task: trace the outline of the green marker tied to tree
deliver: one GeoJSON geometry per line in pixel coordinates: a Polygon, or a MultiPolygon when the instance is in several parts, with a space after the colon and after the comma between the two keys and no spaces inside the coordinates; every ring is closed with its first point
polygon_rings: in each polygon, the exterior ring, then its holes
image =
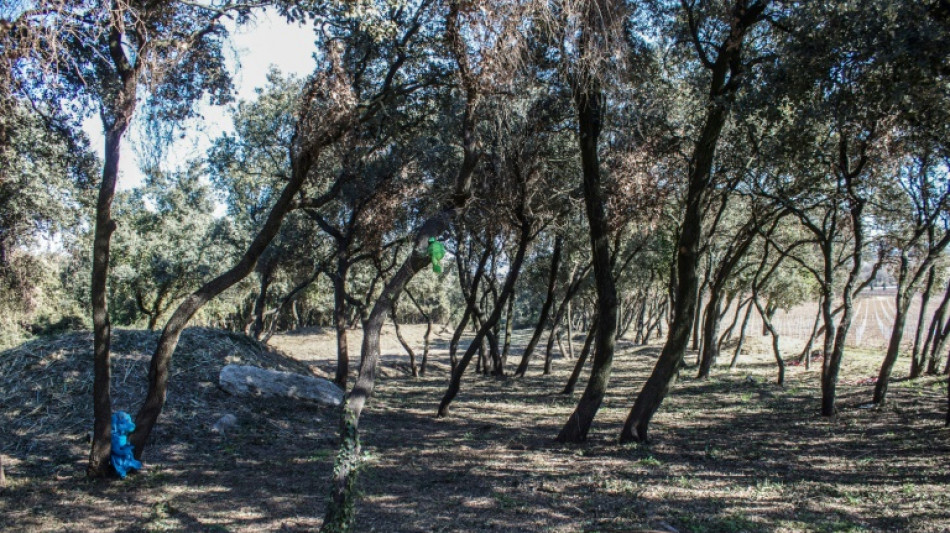
{"type": "Polygon", "coordinates": [[[428,240],[429,243],[427,248],[427,252],[431,259],[432,263],[433,272],[438,273],[442,273],[441,261],[445,254],[445,246],[434,237],[430,237],[428,240]]]}

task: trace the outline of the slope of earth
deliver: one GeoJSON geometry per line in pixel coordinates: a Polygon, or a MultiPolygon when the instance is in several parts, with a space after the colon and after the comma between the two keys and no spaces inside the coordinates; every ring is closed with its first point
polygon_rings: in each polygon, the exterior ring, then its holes
{"type": "MultiPolygon", "coordinates": [[[[321,408],[288,400],[232,397],[217,387],[218,372],[227,363],[249,364],[272,369],[310,373],[307,366],[240,335],[201,327],[185,330],[173,361],[166,406],[145,453],[146,472],[131,475],[126,480],[88,481],[83,474],[92,422],[92,333],[77,333],[37,340],[0,353],[0,449],[5,465],[7,486],[0,490],[0,531],[199,531],[220,524],[238,523],[249,529],[273,529],[284,518],[297,516],[303,508],[309,515],[321,516],[329,465],[310,459],[312,452],[333,446],[337,414],[321,408]],[[210,431],[217,420],[227,413],[237,416],[237,426],[223,436],[210,431]]],[[[113,333],[113,409],[135,413],[146,392],[149,359],[159,333],[119,329],[113,333]]]]}
{"type": "MultiPolygon", "coordinates": [[[[557,445],[552,439],[573,408],[586,376],[573,396],[559,394],[574,362],[558,356],[552,375],[541,376],[542,354],[537,354],[527,378],[520,380],[467,375],[449,418],[433,417],[448,379],[446,350],[451,330],[439,331],[433,340],[432,364],[423,378],[409,377],[405,355],[387,328],[380,382],[361,423],[366,466],[359,480],[358,531],[396,532],[465,531],[621,532],[642,529],[688,532],[898,531],[935,532],[950,530],[950,432],[942,426],[947,394],[944,378],[895,382],[886,408],[866,409],[872,386],[864,384],[880,362],[880,352],[849,351],[840,387],[840,414],[832,422],[818,416],[818,372],[790,366],[785,389],[773,385],[775,369],[766,339],[757,339],[734,373],[718,367],[710,380],[696,381],[686,369],[654,421],[651,444],[620,446],[615,440],[633,398],[652,368],[659,349],[620,342],[610,389],[587,444],[557,445]]],[[[184,387],[169,392],[169,410],[149,451],[149,470],[122,482],[87,482],[82,476],[90,385],[72,389],[76,406],[68,425],[52,415],[31,431],[41,413],[57,409],[52,399],[0,389],[0,450],[8,462],[8,487],[0,498],[0,531],[310,531],[320,526],[335,449],[335,414],[312,407],[266,400],[235,400],[216,389],[212,380],[227,356],[202,357],[189,364],[190,352],[211,353],[200,341],[181,347],[173,383],[184,387]],[[235,412],[242,423],[224,438],[208,430],[223,412],[235,412]]],[[[270,344],[300,360],[296,370],[332,370],[336,342],[330,331],[311,330],[274,337],[270,344]]],[[[117,360],[116,389],[144,377],[147,350],[124,348],[136,366],[130,370],[117,360]]],[[[403,333],[421,357],[422,327],[405,326],[403,333]]],[[[527,340],[527,332],[517,332],[509,364],[512,371],[527,340]]],[[[58,358],[36,356],[55,379],[64,379],[58,358]]],[[[261,366],[295,364],[260,348],[261,366]]],[[[0,380],[8,388],[11,352],[0,354],[0,380]]],[[[235,337],[218,333],[234,343],[224,350],[250,360],[235,337]]],[[[87,359],[91,340],[80,338],[85,345],[63,352],[87,359]]],[[[351,357],[358,361],[359,331],[350,331],[351,357]]],[[[43,350],[22,347],[19,357],[43,350]]]]}

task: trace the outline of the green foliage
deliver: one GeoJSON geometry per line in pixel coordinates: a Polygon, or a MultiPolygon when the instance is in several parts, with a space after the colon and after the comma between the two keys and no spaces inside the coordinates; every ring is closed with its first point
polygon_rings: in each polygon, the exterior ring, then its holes
{"type": "Polygon", "coordinates": [[[198,173],[199,168],[194,168],[177,175],[167,175],[157,172],[148,177],[144,186],[118,196],[116,204],[116,218],[119,228],[113,238],[112,261],[114,288],[111,294],[110,311],[119,324],[134,324],[144,320],[150,329],[154,328],[161,316],[185,295],[195,289],[231,259],[237,251],[227,238],[222,238],[229,229],[214,218],[213,195],[198,173]]]}

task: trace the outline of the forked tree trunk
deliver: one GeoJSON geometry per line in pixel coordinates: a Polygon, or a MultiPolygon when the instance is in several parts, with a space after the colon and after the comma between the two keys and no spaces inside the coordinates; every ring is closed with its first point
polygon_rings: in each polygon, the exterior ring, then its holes
{"type": "Polygon", "coordinates": [[[771,335],[772,339],[773,354],[776,360],[778,370],[777,383],[780,387],[784,387],[785,371],[785,363],[780,352],[779,339],[779,335],[777,331],[774,327],[771,320],[771,314],[764,309],[759,301],[757,296],[753,296],[753,301],[763,321],[764,326],[771,335]]]}
{"type": "Polygon", "coordinates": [[[948,305],[950,302],[950,282],[948,284],[940,304],[935,312],[930,325],[926,341],[923,348],[924,355],[928,356],[927,370],[927,374],[934,375],[938,372],[938,363],[943,350],[944,345],[950,331],[950,323],[945,324],[945,318],[948,305]]]}
{"type": "Polygon", "coordinates": [[[393,303],[392,314],[391,318],[393,323],[395,333],[399,342],[406,351],[409,356],[410,362],[411,373],[413,377],[418,377],[418,370],[416,364],[416,357],[414,351],[405,339],[401,333],[397,316],[397,308],[398,300],[393,303]]]}
{"type": "MultiPolygon", "coordinates": [[[[111,237],[116,228],[116,223],[110,215],[117,182],[121,141],[134,108],[134,102],[128,104],[127,118],[120,120],[106,132],[105,158],[102,181],[97,201],[93,248],[91,299],[93,314],[94,346],[94,372],[93,393],[94,419],[93,438],[86,475],[92,477],[102,477],[108,472],[111,447],[111,326],[108,314],[107,292],[111,237]]],[[[135,99],[135,86],[133,82],[129,98],[135,99]]]]}
{"type": "Polygon", "coordinates": [[[463,292],[468,291],[466,298],[466,307],[461,320],[456,328],[450,341],[449,352],[451,366],[453,370],[457,364],[457,349],[465,329],[473,318],[479,285],[490,254],[490,249],[486,248],[479,260],[479,261],[469,289],[464,286],[464,278],[467,276],[463,274],[464,266],[459,254],[457,260],[459,267],[459,278],[461,287],[463,292]]]}

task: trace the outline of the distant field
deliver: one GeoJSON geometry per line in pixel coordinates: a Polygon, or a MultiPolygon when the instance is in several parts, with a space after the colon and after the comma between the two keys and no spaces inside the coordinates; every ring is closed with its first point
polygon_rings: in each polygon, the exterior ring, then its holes
{"type": "MultiPolygon", "coordinates": [[[[894,322],[895,306],[895,293],[894,289],[878,290],[863,292],[855,301],[855,313],[847,342],[849,346],[871,349],[886,348],[894,322]]],[[[788,341],[805,341],[811,333],[818,307],[817,301],[793,308],[789,311],[778,311],[773,322],[781,337],[788,341]]],[[[920,312],[920,299],[918,295],[912,304],[905,328],[903,343],[906,347],[912,346],[920,312]]],[[[754,311],[749,323],[748,334],[754,335],[762,331],[762,321],[754,311]]],[[[939,304],[940,295],[935,295],[929,304],[924,327],[928,327],[934,311],[939,304]]],[[[735,310],[733,305],[722,326],[724,332],[732,320],[735,310]]]]}

